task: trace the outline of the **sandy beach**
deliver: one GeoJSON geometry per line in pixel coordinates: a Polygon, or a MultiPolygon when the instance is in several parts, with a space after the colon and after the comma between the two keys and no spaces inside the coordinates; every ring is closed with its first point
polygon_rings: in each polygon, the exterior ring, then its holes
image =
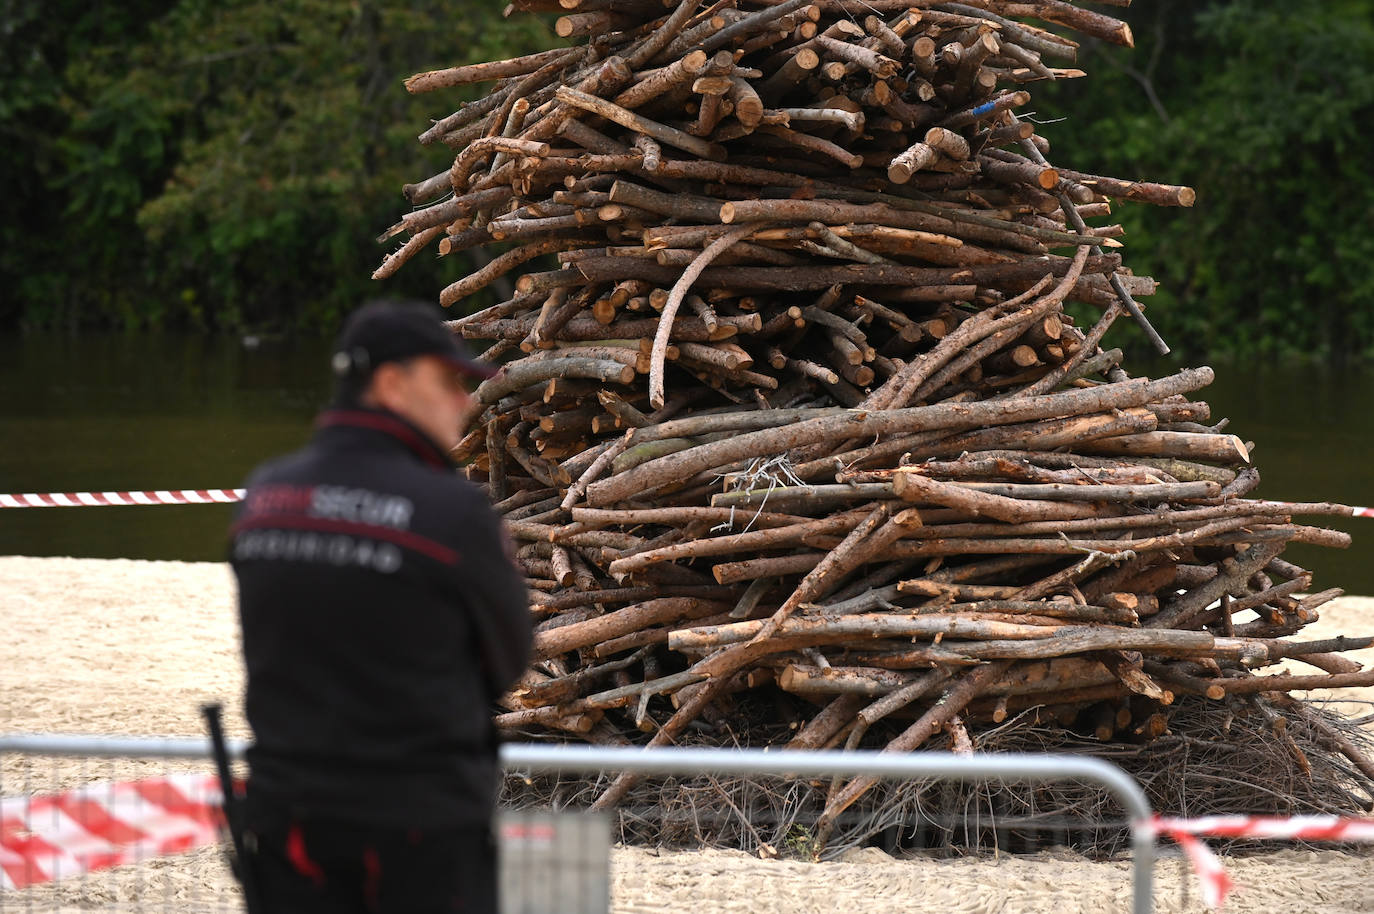
{"type": "MultiPolygon", "coordinates": [[[[248,735],[240,710],[242,674],[238,651],[232,574],[223,564],[51,558],[0,557],[0,731],[198,736],[203,732],[198,707],[207,700],[223,701],[230,734],[248,735]]],[[[626,914],[695,910],[728,912],[919,911],[1049,914],[1128,910],[1130,889],[1126,862],[1094,863],[1066,851],[978,860],[895,859],[874,848],[851,851],[843,860],[820,864],[788,860],[760,860],[738,851],[669,852],[643,848],[615,848],[612,857],[612,910],[626,914]]],[[[232,905],[231,880],[217,850],[209,849],[95,875],[83,881],[0,894],[0,910],[126,909],[135,895],[179,911],[232,905]]],[[[1225,909],[1229,912],[1374,912],[1374,857],[1295,849],[1227,861],[1239,890],[1225,909]]],[[[1374,634],[1374,598],[1347,597],[1323,608],[1321,620],[1303,631],[1312,638],[1374,634]]],[[[1166,859],[1156,870],[1156,911],[1205,911],[1180,859],[1166,859]]],[[[43,772],[44,786],[73,786],[94,774],[75,762],[43,772]]],[[[5,757],[0,768],[0,791],[14,796],[25,776],[19,760],[5,757]]],[[[1352,713],[1367,714],[1368,689],[1330,695],[1348,701],[1352,713]]],[[[138,767],[105,766],[95,779],[136,776],[138,767]]],[[[1374,661],[1374,649],[1348,655],[1366,665],[1374,661]]]]}

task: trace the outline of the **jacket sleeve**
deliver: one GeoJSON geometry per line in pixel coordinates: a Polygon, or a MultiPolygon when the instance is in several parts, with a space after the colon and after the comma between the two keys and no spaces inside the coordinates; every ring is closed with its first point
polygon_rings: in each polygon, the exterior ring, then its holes
{"type": "Polygon", "coordinates": [[[533,629],[524,577],[515,567],[509,537],[498,517],[479,494],[474,493],[468,509],[462,513],[465,528],[462,532],[460,558],[455,570],[455,585],[471,616],[485,677],[494,697],[504,693],[524,671],[530,659],[533,636],[533,629]]]}

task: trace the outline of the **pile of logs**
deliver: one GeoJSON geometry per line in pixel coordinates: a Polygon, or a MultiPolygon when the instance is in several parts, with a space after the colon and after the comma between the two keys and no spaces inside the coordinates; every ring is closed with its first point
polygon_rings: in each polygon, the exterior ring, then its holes
{"type": "MultiPolygon", "coordinates": [[[[1129,377],[1102,337],[1120,314],[1131,314],[1158,342],[1135,301],[1155,286],[1122,266],[1115,201],[1190,206],[1192,189],[1085,174],[1057,164],[1026,112],[1032,82],[1075,77],[1076,42],[1051,28],[1129,46],[1125,23],[1063,0],[680,0],[515,0],[512,11],[557,12],[556,33],[585,42],[539,54],[418,74],[406,82],[413,93],[493,80],[488,95],[435,122],[420,138],[457,151],[449,168],[404,190],[416,207],[383,237],[410,236],[376,271],[381,278],[433,243],[441,256],[494,247],[486,265],[441,291],[442,305],[455,305],[512,273],[512,297],[450,322],[505,368],[476,391],[483,410],[455,454],[487,488],[517,542],[538,622],[535,664],[503,704],[501,728],[612,743],[663,744],[728,721],[735,692],[771,689],[795,747],[916,748],[941,731],[958,747],[976,746],[978,729],[1028,711],[1108,740],[1149,740],[1166,732],[1175,695],[1251,703],[1257,694],[1374,682],[1340,652],[1374,640],[1289,641],[1337,591],[1309,595],[1311,575],[1279,557],[1290,541],[1345,547],[1346,535],[1293,522],[1293,516],[1348,513],[1342,506],[1256,501],[1248,445],[1221,430],[1194,394],[1213,378],[1205,367],[1154,380],[1129,377]],[[1102,312],[1085,332],[1062,309],[1070,299],[1102,312]],[[1254,673],[1287,657],[1316,668],[1315,674],[1254,673]]],[[[872,784],[861,777],[832,792],[825,816],[832,820],[872,784]]],[[[598,801],[614,805],[632,781],[622,776],[598,801]]]]}

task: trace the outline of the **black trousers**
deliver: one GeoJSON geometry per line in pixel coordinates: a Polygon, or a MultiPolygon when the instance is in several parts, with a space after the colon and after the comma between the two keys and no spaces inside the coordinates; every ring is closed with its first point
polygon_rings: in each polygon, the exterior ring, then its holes
{"type": "Polygon", "coordinates": [[[463,912],[467,914],[498,914],[496,856],[490,827],[431,830],[382,828],[353,823],[283,817],[278,822],[250,824],[248,857],[262,914],[369,914],[463,912]]]}

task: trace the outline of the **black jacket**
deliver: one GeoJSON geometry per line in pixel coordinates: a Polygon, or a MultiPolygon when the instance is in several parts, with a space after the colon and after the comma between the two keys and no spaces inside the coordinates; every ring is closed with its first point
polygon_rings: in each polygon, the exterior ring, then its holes
{"type": "Polygon", "coordinates": [[[238,583],[247,684],[246,711],[256,739],[249,752],[251,792],[258,802],[300,814],[389,826],[448,827],[486,822],[493,808],[498,774],[490,706],[519,676],[528,660],[532,635],[525,584],[510,559],[498,518],[480,491],[462,478],[430,439],[391,412],[349,409],[321,414],[313,440],[304,449],[261,466],[252,476],[231,532],[231,559],[238,583]]]}

